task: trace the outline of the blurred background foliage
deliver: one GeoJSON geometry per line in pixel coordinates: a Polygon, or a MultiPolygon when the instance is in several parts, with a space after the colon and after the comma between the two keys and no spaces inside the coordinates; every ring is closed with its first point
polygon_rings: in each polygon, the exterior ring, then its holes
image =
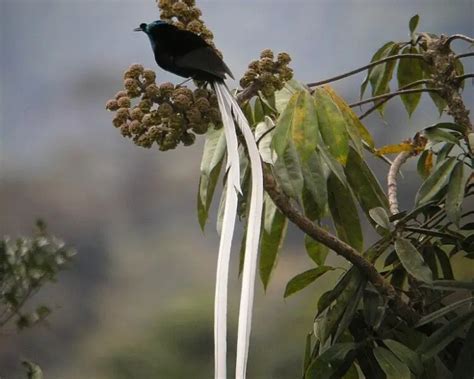
{"type": "MultiPolygon", "coordinates": [[[[0,235],[27,234],[35,217],[45,217],[51,229],[79,251],[72,269],[59,275],[59,284],[50,285],[36,297],[31,307],[46,302],[53,311],[46,325],[16,334],[16,330],[3,330],[0,348],[0,375],[10,379],[23,377],[21,356],[41,364],[47,378],[120,378],[186,377],[188,368],[194,377],[208,378],[212,371],[212,306],[217,237],[211,227],[203,236],[196,219],[195,204],[202,140],[191,147],[167,153],[138,149],[114,132],[103,106],[108,96],[121,88],[120,75],[131,62],[141,62],[147,67],[156,67],[146,41],[130,31],[140,23],[158,18],[158,11],[153,1],[5,0],[0,1],[0,122],[1,130],[0,235]]],[[[366,63],[381,44],[390,39],[406,39],[406,22],[415,13],[422,15],[423,29],[437,33],[473,35],[471,0],[401,1],[376,0],[268,2],[263,1],[200,1],[205,21],[215,34],[215,41],[237,78],[264,47],[291,53],[296,79],[306,82],[322,79],[366,63]]],[[[330,288],[338,274],[329,273],[314,286],[283,301],[285,283],[308,266],[300,232],[291,227],[279,264],[265,295],[258,285],[248,377],[292,378],[301,368],[302,342],[312,322],[318,295],[330,288]]],[[[365,121],[380,145],[411,136],[418,130],[438,120],[434,106],[425,98],[410,120],[398,100],[388,103],[383,121],[374,113],[365,121]]],[[[405,168],[399,195],[402,209],[419,183],[413,162],[405,168]]],[[[357,99],[362,75],[334,85],[345,99],[357,99]]],[[[234,256],[229,314],[236,314],[240,284],[237,278],[237,260],[234,256]]],[[[181,79],[158,70],[159,80],[177,82],[181,79]]],[[[472,91],[465,91],[466,104],[474,103],[472,91]]],[[[465,60],[466,72],[473,72],[473,60],[465,60]]],[[[457,267],[462,276],[469,277],[469,267],[457,267]]],[[[374,163],[378,174],[385,171],[383,164],[374,163]]],[[[235,336],[236,320],[231,320],[230,333],[235,336]]],[[[331,256],[329,262],[335,265],[342,263],[331,256]]]]}

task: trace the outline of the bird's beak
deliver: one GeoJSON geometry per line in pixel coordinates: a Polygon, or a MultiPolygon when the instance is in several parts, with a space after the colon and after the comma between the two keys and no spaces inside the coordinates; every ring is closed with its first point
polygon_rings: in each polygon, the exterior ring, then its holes
{"type": "Polygon", "coordinates": [[[138,32],[139,32],[143,31],[141,27],[136,27],[138,28],[133,29],[133,31],[138,32]]]}

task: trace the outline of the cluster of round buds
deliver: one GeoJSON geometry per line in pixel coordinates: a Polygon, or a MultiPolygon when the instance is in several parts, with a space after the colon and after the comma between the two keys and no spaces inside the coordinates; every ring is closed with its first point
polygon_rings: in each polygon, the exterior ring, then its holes
{"type": "Polygon", "coordinates": [[[278,54],[275,61],[273,51],[269,49],[266,49],[261,52],[259,60],[253,61],[249,64],[248,69],[240,81],[241,88],[246,88],[256,82],[259,84],[259,87],[265,96],[271,96],[275,91],[283,88],[285,83],[293,78],[293,70],[288,65],[291,61],[289,54],[284,52],[278,54]]]}
{"type": "Polygon", "coordinates": [[[221,120],[216,97],[214,93],[204,88],[199,88],[192,90],[183,86],[175,86],[171,83],[156,84],[154,71],[145,68],[138,64],[133,64],[124,74],[124,90],[119,91],[114,98],[107,102],[106,109],[115,112],[115,116],[113,120],[113,125],[120,130],[121,134],[125,137],[131,138],[138,146],[149,148],[156,142],[161,150],[174,149],[181,141],[185,146],[193,144],[196,134],[204,134],[212,123],[215,127],[221,127],[221,120]]]}
{"type": "Polygon", "coordinates": [[[157,3],[160,10],[160,18],[164,21],[171,23],[182,29],[190,31],[202,37],[208,43],[213,46],[213,33],[208,29],[200,18],[202,14],[201,10],[195,6],[195,0],[156,0],[157,3]]]}

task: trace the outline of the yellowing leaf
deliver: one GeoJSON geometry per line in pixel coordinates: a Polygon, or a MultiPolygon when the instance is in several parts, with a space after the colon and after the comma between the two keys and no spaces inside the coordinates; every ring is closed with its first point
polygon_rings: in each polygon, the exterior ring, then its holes
{"type": "Polygon", "coordinates": [[[387,145],[380,148],[375,151],[377,155],[381,156],[387,154],[392,154],[399,153],[405,151],[412,151],[415,149],[414,148],[411,143],[410,143],[403,142],[399,144],[387,145]]]}
{"type": "Polygon", "coordinates": [[[322,88],[317,88],[314,94],[316,102],[316,110],[318,118],[320,132],[323,140],[329,151],[341,164],[345,165],[349,149],[349,137],[346,128],[346,121],[336,104],[333,101],[327,92],[322,88]]]}
{"type": "Polygon", "coordinates": [[[323,87],[337,106],[343,115],[349,127],[355,129],[360,136],[370,147],[374,147],[374,141],[372,136],[363,124],[354,111],[350,108],[345,100],[336,93],[332,87],[328,85],[324,85],[323,87]]]}

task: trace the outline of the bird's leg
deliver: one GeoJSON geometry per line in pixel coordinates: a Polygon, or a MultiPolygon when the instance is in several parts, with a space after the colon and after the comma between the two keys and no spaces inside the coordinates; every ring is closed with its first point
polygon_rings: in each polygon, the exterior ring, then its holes
{"type": "Polygon", "coordinates": [[[186,83],[190,81],[191,80],[193,79],[191,78],[189,78],[185,80],[177,85],[176,88],[178,88],[182,86],[186,83]]]}

